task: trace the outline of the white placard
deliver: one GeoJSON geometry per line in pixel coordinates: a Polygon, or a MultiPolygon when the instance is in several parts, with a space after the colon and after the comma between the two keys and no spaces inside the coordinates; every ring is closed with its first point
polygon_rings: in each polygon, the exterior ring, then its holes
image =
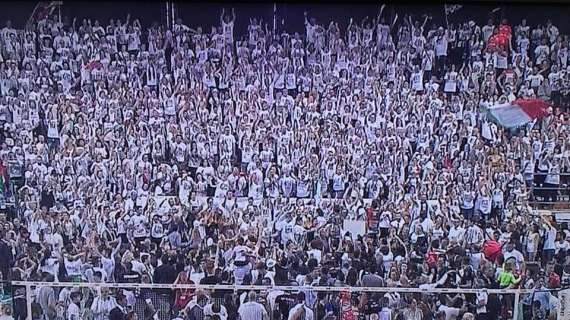
{"type": "Polygon", "coordinates": [[[366,233],[366,225],[365,221],[355,220],[344,220],[343,223],[343,228],[342,232],[343,236],[346,232],[350,232],[353,239],[353,240],[357,240],[358,235],[364,236],[366,233]]]}

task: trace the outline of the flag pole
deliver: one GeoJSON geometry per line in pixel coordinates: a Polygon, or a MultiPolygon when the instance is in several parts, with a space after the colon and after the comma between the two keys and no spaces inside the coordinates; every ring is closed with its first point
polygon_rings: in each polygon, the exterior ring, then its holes
{"type": "Polygon", "coordinates": [[[38,2],[34,8],[29,18],[26,23],[26,26],[31,26],[32,24],[33,19],[35,15],[41,4],[41,2],[38,2]]]}
{"type": "Polygon", "coordinates": [[[165,11],[166,23],[167,29],[170,29],[170,11],[169,4],[171,4],[167,1],[165,4],[165,11]]]}
{"type": "Polygon", "coordinates": [[[63,3],[62,1],[58,6],[58,18],[60,26],[62,22],[61,15],[61,7],[63,3]]]}
{"type": "Polygon", "coordinates": [[[446,23],[447,29],[449,29],[448,14],[448,12],[445,5],[444,6],[445,21],[446,23]]]}
{"type": "Polygon", "coordinates": [[[175,7],[174,2],[172,2],[170,3],[171,11],[171,29],[173,29],[176,19],[175,14],[175,7]]]}
{"type": "Polygon", "coordinates": [[[276,33],[276,13],[277,11],[276,2],[274,2],[273,7],[273,32],[275,36],[276,33]]]}

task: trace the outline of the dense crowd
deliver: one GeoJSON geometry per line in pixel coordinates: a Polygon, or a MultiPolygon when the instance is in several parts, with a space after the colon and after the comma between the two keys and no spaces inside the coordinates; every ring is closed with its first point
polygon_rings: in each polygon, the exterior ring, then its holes
{"type": "MultiPolygon", "coordinates": [[[[376,17],[359,22],[351,20],[345,31],[335,22],[323,26],[305,13],[306,34],[278,32],[252,17],[245,38],[234,33],[235,13],[223,11],[219,27],[191,29],[178,19],[170,29],[157,24],[145,29],[137,19],[62,23],[50,16],[21,31],[7,23],[0,31],[0,144],[2,204],[0,254],[0,270],[4,280],[184,284],[227,284],[449,288],[530,288],[538,291],[522,298],[521,314],[526,319],[545,319],[556,315],[558,290],[570,281],[570,232],[567,225],[531,209],[528,200],[554,203],[567,200],[570,165],[570,74],[568,37],[549,21],[537,26],[503,20],[480,25],[472,21],[436,26],[430,16],[393,18],[381,10],[376,17]],[[551,102],[548,116],[508,131],[490,120],[483,106],[507,102],[523,97],[537,97],[551,102]],[[508,50],[489,50],[487,40],[500,29],[509,29],[508,50]],[[365,230],[350,228],[346,222],[365,221],[365,230]]],[[[513,297],[482,292],[476,294],[346,293],[306,290],[291,292],[272,290],[255,291],[85,288],[80,289],[39,286],[34,293],[33,319],[249,319],[391,319],[507,319],[513,316],[513,297]]],[[[25,289],[12,286],[13,305],[6,310],[17,320],[26,319],[25,289]]]]}

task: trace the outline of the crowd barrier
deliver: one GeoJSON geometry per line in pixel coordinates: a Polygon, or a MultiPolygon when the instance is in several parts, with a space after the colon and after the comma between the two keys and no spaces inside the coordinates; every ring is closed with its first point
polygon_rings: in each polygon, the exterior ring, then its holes
{"type": "MultiPolygon", "coordinates": [[[[542,209],[549,208],[570,210],[570,184],[566,183],[561,183],[558,187],[546,186],[539,184],[533,183],[530,187],[533,195],[532,199],[527,203],[536,209],[542,209]],[[553,191],[556,192],[557,200],[553,201],[546,196],[551,195],[553,191]]],[[[534,173],[534,182],[539,177],[541,178],[546,177],[549,173],[539,172],[534,173]]],[[[558,174],[562,178],[570,177],[570,173],[564,172],[558,174]]],[[[560,182],[566,182],[565,180],[560,182]]]]}
{"type": "MultiPolygon", "coordinates": [[[[23,281],[12,281],[10,286],[15,287],[25,288],[25,296],[27,312],[27,320],[36,320],[30,316],[33,314],[32,306],[37,288],[43,287],[64,288],[88,288],[95,291],[102,288],[130,290],[133,291],[143,289],[155,290],[160,289],[168,289],[173,290],[188,289],[195,290],[200,289],[212,292],[215,290],[222,290],[234,292],[233,293],[254,291],[259,293],[273,291],[281,291],[289,293],[295,293],[301,291],[306,292],[323,293],[335,295],[358,293],[367,293],[371,294],[378,293],[420,294],[424,297],[440,294],[475,294],[484,290],[489,294],[494,294],[503,296],[507,295],[511,295],[513,304],[513,319],[522,319],[519,308],[522,297],[531,294],[536,291],[529,289],[479,289],[469,288],[465,289],[459,288],[414,288],[392,287],[353,287],[321,286],[317,287],[309,286],[272,286],[250,285],[224,285],[166,284],[91,283],[73,282],[45,282],[23,281]]],[[[561,297],[561,304],[559,312],[559,319],[567,319],[570,314],[570,295],[566,291],[566,296],[561,297]]],[[[168,303],[163,303],[164,305],[157,305],[156,308],[168,309],[168,303]]],[[[167,319],[167,317],[157,317],[161,319],[167,319]]],[[[341,319],[340,316],[335,319],[341,319]]]]}

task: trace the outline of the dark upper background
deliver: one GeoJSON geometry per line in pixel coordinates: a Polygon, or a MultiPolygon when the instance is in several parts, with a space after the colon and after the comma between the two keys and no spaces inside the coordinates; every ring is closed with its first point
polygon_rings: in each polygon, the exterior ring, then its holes
{"type": "MultiPolygon", "coordinates": [[[[189,27],[205,26],[209,32],[211,26],[219,24],[219,16],[223,6],[228,11],[234,6],[237,16],[235,34],[245,34],[250,17],[262,18],[272,29],[273,21],[273,2],[247,2],[241,3],[217,2],[184,2],[176,5],[178,14],[189,27]]],[[[355,3],[351,4],[347,3],[324,4],[320,3],[305,4],[297,3],[277,3],[278,27],[282,19],[286,20],[284,28],[291,32],[304,32],[303,12],[308,11],[310,16],[314,16],[320,24],[327,24],[333,18],[342,29],[347,26],[350,16],[358,22],[366,15],[375,16],[381,6],[377,3],[355,3]]],[[[105,26],[110,18],[121,18],[123,22],[128,12],[134,18],[139,18],[143,25],[150,25],[153,21],[164,22],[165,8],[163,3],[151,1],[99,1],[95,2],[73,1],[63,1],[62,16],[77,17],[80,22],[83,17],[99,20],[105,26]]],[[[502,14],[513,24],[517,24],[525,17],[530,25],[543,24],[550,18],[563,35],[570,33],[570,4],[508,4],[502,3],[502,14]]],[[[9,18],[15,26],[19,28],[24,26],[37,2],[33,1],[3,2],[0,11],[0,23],[2,27],[9,18]]],[[[406,13],[418,16],[425,14],[432,14],[434,23],[442,26],[445,22],[443,5],[431,4],[427,5],[388,5],[385,11],[389,14],[393,8],[401,17],[406,13]]],[[[462,9],[450,16],[449,22],[473,20],[480,24],[486,22],[490,11],[498,5],[481,3],[464,5],[462,9]]]]}

